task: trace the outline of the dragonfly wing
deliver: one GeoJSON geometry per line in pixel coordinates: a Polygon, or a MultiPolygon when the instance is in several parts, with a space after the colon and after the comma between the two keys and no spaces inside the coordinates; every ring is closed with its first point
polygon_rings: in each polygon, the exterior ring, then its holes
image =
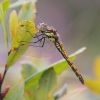
{"type": "Polygon", "coordinates": [[[39,35],[42,33],[36,33],[36,34],[33,39],[32,42],[31,42],[29,47],[25,54],[26,55],[34,57],[47,57],[52,55],[53,54],[54,54],[56,48],[55,47],[54,43],[52,43],[49,39],[44,37],[44,39],[42,35],[39,35]],[[35,37],[39,36],[38,37],[38,38],[35,37]]]}

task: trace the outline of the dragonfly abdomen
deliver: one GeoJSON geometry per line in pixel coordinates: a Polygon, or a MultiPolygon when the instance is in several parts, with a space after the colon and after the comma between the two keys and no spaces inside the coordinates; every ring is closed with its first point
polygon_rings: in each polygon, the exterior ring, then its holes
{"type": "Polygon", "coordinates": [[[67,53],[66,52],[64,48],[62,43],[59,41],[55,43],[55,45],[56,47],[65,59],[72,69],[81,82],[83,84],[84,84],[84,80],[80,73],[76,67],[70,60],[67,53]]]}

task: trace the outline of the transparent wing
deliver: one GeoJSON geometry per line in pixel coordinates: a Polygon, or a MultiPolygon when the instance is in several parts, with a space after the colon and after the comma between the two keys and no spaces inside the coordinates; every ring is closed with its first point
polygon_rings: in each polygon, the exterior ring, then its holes
{"type": "Polygon", "coordinates": [[[53,43],[47,38],[40,34],[43,34],[41,33],[36,33],[36,34],[33,38],[32,42],[31,42],[29,47],[25,54],[26,55],[36,57],[47,57],[52,55],[53,54],[54,54],[56,48],[54,44],[55,43],[53,43]]]}

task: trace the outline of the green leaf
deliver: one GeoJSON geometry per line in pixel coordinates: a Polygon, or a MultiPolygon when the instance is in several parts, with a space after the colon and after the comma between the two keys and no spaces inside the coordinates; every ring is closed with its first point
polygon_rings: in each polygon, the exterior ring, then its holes
{"type": "Polygon", "coordinates": [[[8,34],[6,26],[6,22],[5,21],[3,8],[1,4],[0,5],[0,19],[2,23],[4,31],[4,38],[8,49],[8,34]]]}
{"type": "Polygon", "coordinates": [[[6,26],[5,17],[5,15],[8,9],[10,4],[10,0],[2,0],[4,1],[0,3],[0,22],[2,23],[4,31],[4,37],[7,47],[8,50],[8,34],[6,26]]]}
{"type": "Polygon", "coordinates": [[[20,65],[22,65],[22,69],[21,73],[23,78],[25,79],[32,75],[33,74],[37,72],[37,70],[34,64],[33,66],[33,63],[29,62],[27,62],[25,61],[25,62],[20,65]]]}
{"type": "MultiPolygon", "coordinates": [[[[51,65],[50,68],[52,66],[54,69],[57,75],[61,74],[63,71],[67,69],[69,65],[68,64],[65,59],[63,59],[51,65]]],[[[75,56],[73,56],[69,59],[72,60],[76,59],[75,58],[75,56]]]]}
{"type": "Polygon", "coordinates": [[[51,68],[45,71],[44,72],[41,77],[39,81],[39,85],[36,91],[35,92],[35,100],[54,100],[53,94],[56,88],[57,84],[56,74],[53,68],[51,68]]]}
{"type": "Polygon", "coordinates": [[[14,36],[15,38],[17,28],[18,26],[18,19],[17,14],[15,10],[13,10],[10,15],[9,23],[10,31],[10,35],[13,42],[14,36]]]}
{"type": "Polygon", "coordinates": [[[20,83],[15,86],[11,88],[5,97],[4,100],[23,100],[24,90],[24,82],[22,82],[20,83]]]}
{"type": "Polygon", "coordinates": [[[44,100],[45,97],[45,100],[54,100],[52,94],[53,96],[53,93],[57,85],[56,84],[56,74],[53,69],[54,68],[51,68],[47,70],[43,72],[43,73],[40,79],[39,80],[39,84],[35,85],[32,87],[25,89],[25,96],[24,96],[26,100],[34,100],[32,99],[37,100],[44,100]]]}
{"type": "Polygon", "coordinates": [[[1,2],[2,8],[3,6],[4,15],[5,15],[10,5],[10,0],[3,0],[3,2],[1,2]]]}
{"type": "Polygon", "coordinates": [[[25,100],[36,100],[34,99],[35,97],[35,93],[33,92],[36,92],[38,85],[36,85],[27,89],[25,89],[24,94],[24,96],[25,100]]]}
{"type": "MultiPolygon", "coordinates": [[[[22,64],[22,69],[21,73],[23,78],[25,79],[32,75],[33,74],[37,72],[36,66],[31,62],[28,61],[26,62],[27,61],[23,62],[22,62],[21,66],[22,64]]],[[[33,93],[34,95],[34,91],[36,91],[36,87],[38,86],[33,86],[35,87],[29,88],[27,90],[26,89],[24,94],[25,100],[33,100],[34,96],[33,93]]]]}
{"type": "Polygon", "coordinates": [[[17,61],[18,61],[28,48],[29,47],[29,43],[27,42],[32,42],[31,41],[33,37],[32,38],[31,33],[34,37],[34,35],[36,32],[35,24],[34,23],[30,21],[25,20],[21,22],[20,22],[17,29],[16,34],[13,40],[11,48],[9,54],[7,64],[6,70],[7,69],[11,66],[17,61]],[[26,42],[22,42],[22,41],[26,41],[26,42]]]}
{"type": "MultiPolygon", "coordinates": [[[[25,80],[25,87],[28,88],[37,84],[38,84],[38,82],[40,78],[44,71],[50,68],[54,68],[56,75],[57,75],[61,74],[64,70],[68,68],[68,65],[66,61],[65,60],[62,60],[58,61],[58,62],[53,64],[46,68],[34,74],[25,80]]],[[[75,59],[74,58],[74,56],[70,57],[71,60],[75,59]]]]}
{"type": "Polygon", "coordinates": [[[18,15],[19,22],[23,20],[27,20],[34,21],[35,17],[36,9],[35,5],[36,7],[35,3],[30,2],[25,4],[24,4],[21,9],[18,15]]]}
{"type": "MultiPolygon", "coordinates": [[[[55,71],[56,75],[58,75],[62,73],[63,71],[67,69],[69,65],[68,64],[66,61],[67,60],[62,59],[64,60],[61,60],[55,63],[40,71],[39,71],[31,76],[25,80],[25,88],[29,88],[38,84],[40,78],[44,71],[50,68],[53,68],[55,71]]],[[[84,47],[80,49],[74,53],[69,57],[71,59],[69,60],[74,60],[76,55],[82,52],[87,48],[85,47],[84,47]]]]}
{"type": "Polygon", "coordinates": [[[14,8],[22,5],[29,2],[34,3],[38,2],[36,1],[38,0],[17,0],[16,2],[10,5],[10,8],[14,8]]]}

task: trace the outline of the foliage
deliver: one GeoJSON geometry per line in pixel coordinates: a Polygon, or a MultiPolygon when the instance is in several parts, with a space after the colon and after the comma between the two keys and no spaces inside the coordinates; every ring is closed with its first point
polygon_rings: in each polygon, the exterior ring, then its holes
{"type": "MultiPolygon", "coordinates": [[[[5,92],[5,98],[2,97],[2,95],[0,95],[0,100],[24,100],[22,99],[29,100],[55,100],[54,96],[53,95],[57,87],[57,76],[61,74],[62,72],[68,68],[68,66],[67,62],[63,59],[41,70],[39,70],[35,69],[39,66],[35,66],[32,64],[26,63],[22,64],[23,67],[21,73],[24,80],[13,87],[11,88],[7,94],[5,92]]],[[[10,36],[12,43],[10,47],[10,51],[8,51],[8,55],[7,62],[5,68],[5,70],[3,76],[0,80],[0,91],[2,94],[1,88],[3,81],[5,77],[6,73],[10,67],[14,65],[22,56],[26,51],[28,48],[33,37],[37,31],[35,25],[34,21],[35,17],[36,10],[35,5],[36,7],[35,3],[36,1],[34,0],[34,2],[29,2],[23,5],[18,15],[17,16],[17,12],[14,10],[11,12],[9,20],[10,36]],[[29,42],[26,42],[27,41],[29,42]]],[[[0,19],[3,26],[6,44],[8,50],[8,32],[6,27],[5,16],[8,9],[10,5],[10,0],[5,0],[1,3],[0,4],[0,19]]],[[[84,50],[80,50],[71,56],[70,55],[70,60],[74,60],[76,55],[82,52],[84,50]]],[[[18,3],[16,3],[20,5],[19,0],[18,3]]],[[[13,6],[14,8],[14,5],[13,6]]]]}
{"type": "Polygon", "coordinates": [[[29,43],[25,42],[22,44],[21,40],[22,41],[26,41],[31,42],[32,38],[31,33],[34,37],[35,32],[36,34],[35,24],[29,21],[25,20],[21,22],[20,22],[16,30],[15,37],[12,38],[14,38],[12,42],[12,44],[8,58],[7,65],[6,69],[7,67],[7,69],[15,63],[23,54],[24,53],[26,53],[24,52],[28,49],[29,43]]]}
{"type": "Polygon", "coordinates": [[[8,93],[4,99],[5,100],[23,100],[24,90],[24,82],[20,82],[22,83],[19,83],[12,88],[8,93]]]}
{"type": "Polygon", "coordinates": [[[8,48],[8,34],[6,26],[5,17],[5,15],[8,9],[10,4],[10,0],[5,0],[1,3],[0,4],[0,21],[1,21],[3,26],[4,32],[5,41],[8,48]]]}

